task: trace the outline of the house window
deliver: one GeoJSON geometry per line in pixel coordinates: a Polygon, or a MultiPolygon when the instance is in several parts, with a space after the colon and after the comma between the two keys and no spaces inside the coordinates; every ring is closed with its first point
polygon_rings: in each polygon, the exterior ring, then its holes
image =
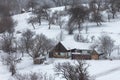
{"type": "Polygon", "coordinates": [[[67,55],[63,52],[57,52],[56,55],[63,56],[67,55]]]}
{"type": "Polygon", "coordinates": [[[82,50],[79,50],[80,53],[82,53],[82,50]]]}
{"type": "Polygon", "coordinates": [[[61,51],[60,56],[65,56],[65,53],[62,53],[61,51]]]}
{"type": "Polygon", "coordinates": [[[56,52],[56,55],[60,55],[60,52],[56,52]]]}
{"type": "Polygon", "coordinates": [[[87,52],[90,53],[90,51],[87,52]]]}
{"type": "Polygon", "coordinates": [[[89,52],[87,51],[82,51],[82,54],[87,54],[89,52]]]}

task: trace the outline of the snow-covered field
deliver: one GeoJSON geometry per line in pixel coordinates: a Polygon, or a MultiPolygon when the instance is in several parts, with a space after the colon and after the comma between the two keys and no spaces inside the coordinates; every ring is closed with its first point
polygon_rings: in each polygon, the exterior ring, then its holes
{"type": "MultiPolygon", "coordinates": [[[[17,27],[15,27],[16,34],[17,32],[18,31],[22,32],[25,31],[27,29],[31,29],[33,31],[37,34],[41,34],[41,33],[45,35],[49,38],[54,40],[58,40],[55,38],[60,34],[61,30],[62,30],[65,37],[64,36],[64,41],[70,41],[74,40],[73,35],[68,35],[66,31],[63,29],[60,29],[58,25],[52,25],[51,29],[49,31],[48,26],[48,22],[43,20],[42,23],[42,25],[40,26],[36,24],[36,29],[32,29],[34,28],[29,24],[28,25],[27,20],[32,14],[30,13],[22,13],[24,14],[20,14],[13,16],[14,20],[15,20],[18,22],[17,27]]],[[[120,80],[120,75],[119,77],[120,71],[120,60],[96,60],[89,60],[91,61],[87,61],[87,62],[90,66],[88,70],[90,75],[95,77],[96,79],[97,80],[120,80]]],[[[88,31],[87,35],[84,28],[81,33],[85,36],[88,36],[90,38],[91,36],[95,36],[96,40],[99,35],[104,34],[110,35],[115,41],[115,45],[117,46],[120,45],[120,18],[117,19],[113,20],[110,22],[105,22],[101,25],[103,26],[96,26],[96,24],[94,23],[85,23],[84,26],[88,25],[88,31]]],[[[59,62],[63,62],[70,61],[74,63],[75,62],[70,60],[64,59],[51,59],[47,61],[52,62],[49,64],[33,65],[32,60],[30,57],[26,56],[24,58],[23,56],[21,63],[20,62],[17,66],[17,72],[25,74],[23,73],[37,72],[41,72],[46,73],[52,75],[56,77],[56,80],[63,80],[63,79],[55,75],[54,68],[54,64],[59,62]]],[[[7,66],[3,65],[0,59],[0,80],[9,80],[9,79],[11,76],[10,72],[8,71],[7,66]]],[[[115,52],[111,55],[116,57],[116,56],[120,58],[120,56],[117,51],[113,51],[115,52]]],[[[22,36],[21,35],[21,34],[22,33],[18,34],[15,35],[18,37],[22,36]]],[[[59,10],[63,10],[61,7],[59,10]]],[[[55,9],[54,9],[52,10],[57,10],[55,9]]],[[[77,31],[74,32],[77,33],[77,31]]]]}
{"type": "MultiPolygon", "coordinates": [[[[119,80],[120,78],[119,73],[120,75],[120,60],[111,60],[113,61],[109,60],[90,60],[86,61],[89,65],[88,71],[90,75],[91,76],[95,78],[97,80],[119,80]]],[[[50,59],[48,60],[49,64],[34,65],[32,62],[32,59],[27,56],[25,58],[24,56],[22,62],[17,65],[17,72],[23,74],[25,74],[33,72],[40,73],[42,72],[43,74],[47,73],[47,75],[54,76],[55,78],[55,80],[64,80],[63,78],[57,75],[55,75],[54,66],[55,64],[61,62],[59,63],[68,62],[74,63],[75,62],[74,60],[62,59],[50,59]]],[[[6,66],[4,66],[0,61],[0,80],[9,80],[11,77],[11,75],[6,66]]]]}
{"type": "MultiPolygon", "coordinates": [[[[36,29],[33,29],[32,25],[27,23],[28,18],[33,14],[30,13],[26,13],[22,14],[13,16],[14,20],[16,20],[18,22],[17,27],[15,27],[16,32],[19,31],[21,32],[27,30],[25,29],[30,29],[36,33],[37,34],[41,34],[41,33],[45,35],[49,38],[56,40],[56,37],[61,33],[59,32],[63,31],[65,37],[64,40],[67,40],[72,39],[73,41],[73,35],[68,35],[66,30],[64,29],[60,29],[58,25],[51,25],[51,29],[50,30],[48,29],[49,25],[48,26],[48,21],[43,20],[42,23],[43,24],[39,26],[38,24],[35,25],[36,29]]],[[[110,21],[112,22],[103,22],[101,26],[97,26],[96,23],[84,23],[83,26],[84,27],[81,33],[82,33],[82,35],[86,36],[90,38],[92,37],[90,36],[95,36],[95,39],[99,38],[97,37],[103,34],[106,34],[110,36],[115,40],[115,44],[118,45],[120,45],[120,27],[119,29],[120,25],[120,18],[113,20],[110,21]],[[88,26],[88,30],[87,35],[85,29],[86,25],[88,26]]],[[[73,32],[75,33],[79,32],[77,31],[73,32]]],[[[21,34],[17,34],[17,36],[19,35],[21,34]]],[[[65,27],[64,25],[63,28],[65,27]]],[[[68,18],[67,16],[66,18],[68,18]]]]}
{"type": "MultiPolygon", "coordinates": [[[[99,60],[95,61],[97,60],[92,60],[88,61],[85,61],[90,65],[88,69],[90,75],[94,77],[95,75],[96,80],[119,80],[120,78],[119,73],[120,75],[120,60],[111,60],[113,61],[109,60],[103,60],[97,61],[99,60]]],[[[37,72],[40,73],[38,72],[48,73],[46,74],[51,75],[55,77],[56,79],[57,80],[62,80],[62,78],[57,76],[56,74],[55,76],[54,66],[55,64],[61,62],[59,63],[68,62],[74,63],[75,62],[74,60],[62,59],[51,59],[47,61],[51,64],[48,64],[34,65],[33,66],[32,61],[31,59],[24,59],[23,63],[19,64],[18,65],[18,71],[21,73],[37,72]]]]}

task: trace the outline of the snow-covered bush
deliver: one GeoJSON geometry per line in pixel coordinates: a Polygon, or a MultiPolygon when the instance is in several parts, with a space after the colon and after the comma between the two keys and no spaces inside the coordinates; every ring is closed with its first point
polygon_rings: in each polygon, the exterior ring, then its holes
{"type": "Polygon", "coordinates": [[[64,31],[61,31],[56,38],[58,42],[59,41],[63,41],[65,37],[65,36],[63,32],[64,31]]]}
{"type": "Polygon", "coordinates": [[[12,54],[5,53],[4,56],[0,57],[2,58],[3,65],[4,64],[8,66],[10,73],[11,71],[12,77],[16,72],[16,65],[21,61],[20,54],[16,53],[10,53],[12,54]]]}
{"type": "Polygon", "coordinates": [[[99,42],[98,50],[103,53],[105,57],[108,56],[110,56],[112,52],[114,49],[114,41],[110,36],[106,35],[103,35],[100,37],[99,38],[98,44],[99,42]]]}
{"type": "Polygon", "coordinates": [[[24,33],[22,38],[21,41],[22,42],[21,47],[20,47],[22,51],[20,52],[27,52],[28,55],[33,58],[33,62],[37,63],[35,62],[39,61],[38,58],[40,58],[44,56],[45,56],[45,54],[49,52],[49,51],[53,46],[54,42],[53,44],[52,40],[48,39],[45,35],[42,34],[38,35],[33,35],[33,32],[29,31],[28,31],[24,33]]]}
{"type": "Polygon", "coordinates": [[[74,40],[78,42],[87,42],[85,43],[89,42],[88,38],[86,38],[81,34],[75,34],[74,36],[74,40]]]}
{"type": "Polygon", "coordinates": [[[14,76],[13,80],[55,80],[55,78],[46,74],[40,73],[31,73],[29,74],[18,74],[14,75],[14,76]]]}
{"type": "Polygon", "coordinates": [[[96,49],[100,52],[99,53],[103,54],[102,55],[101,54],[102,58],[106,58],[106,59],[111,56],[111,54],[114,50],[114,45],[115,47],[114,43],[115,41],[109,36],[105,34],[101,35],[99,38],[98,36],[98,41],[97,39],[95,43],[94,41],[94,43],[91,47],[92,49],[96,49]]]}
{"type": "Polygon", "coordinates": [[[81,60],[77,61],[77,63],[71,64],[70,62],[60,63],[56,64],[55,66],[55,70],[59,76],[60,73],[64,79],[67,80],[91,80],[89,77],[88,70],[87,72],[88,66],[89,65],[85,62],[81,60]]]}

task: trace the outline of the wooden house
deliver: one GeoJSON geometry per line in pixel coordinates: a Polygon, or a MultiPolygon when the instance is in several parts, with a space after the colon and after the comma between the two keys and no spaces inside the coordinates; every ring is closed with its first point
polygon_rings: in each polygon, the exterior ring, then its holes
{"type": "Polygon", "coordinates": [[[88,60],[92,59],[97,60],[99,59],[99,55],[97,51],[95,50],[90,49],[90,46],[93,44],[89,43],[82,43],[69,41],[65,42],[67,41],[61,41],[63,42],[59,42],[49,53],[49,57],[52,58],[64,58],[79,59],[83,59],[88,60]]]}
{"type": "Polygon", "coordinates": [[[60,41],[49,53],[49,57],[52,58],[69,58],[70,57],[70,53],[69,52],[60,41]]]}

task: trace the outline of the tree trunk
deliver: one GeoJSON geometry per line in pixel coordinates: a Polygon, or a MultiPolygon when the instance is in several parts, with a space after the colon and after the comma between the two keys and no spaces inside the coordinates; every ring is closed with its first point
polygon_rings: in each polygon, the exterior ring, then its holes
{"type": "Polygon", "coordinates": [[[32,23],[33,29],[35,29],[34,23],[33,25],[32,23]]]}
{"type": "Polygon", "coordinates": [[[49,28],[47,29],[51,29],[51,25],[49,23],[49,28]]]}

